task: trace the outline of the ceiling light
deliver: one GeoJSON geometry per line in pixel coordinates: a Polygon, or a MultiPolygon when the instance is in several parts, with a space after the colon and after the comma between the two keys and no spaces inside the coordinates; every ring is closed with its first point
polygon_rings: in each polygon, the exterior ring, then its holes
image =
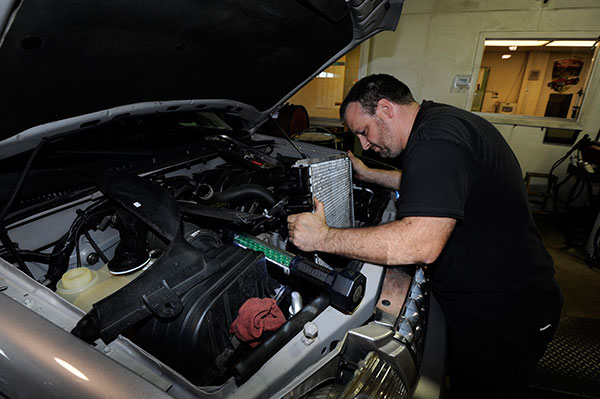
{"type": "Polygon", "coordinates": [[[507,48],[511,51],[516,51],[518,47],[515,45],[514,46],[510,46],[507,48]]]}
{"type": "Polygon", "coordinates": [[[319,78],[334,78],[336,77],[335,74],[328,72],[323,71],[316,76],[319,78]]]}
{"type": "Polygon", "coordinates": [[[503,59],[508,59],[512,57],[512,55],[510,54],[504,54],[500,57],[503,59]]]}
{"type": "Polygon", "coordinates": [[[595,45],[596,41],[592,40],[557,40],[549,43],[545,46],[550,46],[571,47],[592,47],[595,45]]]}
{"type": "Polygon", "coordinates": [[[485,46],[541,46],[546,44],[550,41],[546,40],[485,40],[485,46]]]}

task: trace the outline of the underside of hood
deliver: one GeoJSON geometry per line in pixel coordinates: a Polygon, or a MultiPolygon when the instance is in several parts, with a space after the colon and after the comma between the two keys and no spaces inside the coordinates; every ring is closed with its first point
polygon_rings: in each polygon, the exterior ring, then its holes
{"type": "Polygon", "coordinates": [[[288,1],[278,0],[254,2],[234,0],[201,1],[197,0],[145,1],[138,0],[64,1],[15,0],[0,11],[3,34],[0,50],[0,141],[40,125],[51,127],[58,121],[117,108],[123,112],[143,108],[140,104],[150,104],[155,108],[164,102],[185,101],[200,108],[207,106],[209,100],[219,104],[239,104],[238,111],[244,110],[250,126],[260,121],[320,71],[357,44],[381,30],[395,28],[399,17],[402,1],[368,1],[320,0],[288,1]]]}

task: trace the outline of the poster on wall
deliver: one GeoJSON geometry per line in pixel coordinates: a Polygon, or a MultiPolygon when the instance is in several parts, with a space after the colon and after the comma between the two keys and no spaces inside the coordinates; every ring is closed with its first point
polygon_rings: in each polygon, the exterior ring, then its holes
{"type": "Polygon", "coordinates": [[[570,87],[579,83],[579,78],[584,62],[576,59],[561,59],[554,62],[552,72],[552,81],[548,82],[548,87],[557,92],[560,93],[569,89],[570,87]]]}

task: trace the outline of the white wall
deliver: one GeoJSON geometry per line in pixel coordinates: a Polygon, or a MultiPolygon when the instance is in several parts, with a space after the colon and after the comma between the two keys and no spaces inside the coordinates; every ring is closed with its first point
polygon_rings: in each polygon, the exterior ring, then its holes
{"type": "MultiPolygon", "coordinates": [[[[481,32],[529,32],[533,34],[543,32],[570,32],[572,36],[581,31],[594,32],[596,36],[600,35],[600,0],[548,0],[546,4],[541,0],[406,0],[396,32],[385,32],[374,37],[369,44],[370,52],[367,73],[390,73],[408,84],[417,100],[428,99],[470,109],[469,92],[455,93],[450,91],[453,78],[458,74],[473,74],[474,81],[479,68],[481,32]]],[[[547,173],[554,162],[568,150],[568,146],[542,144],[544,132],[536,121],[518,122],[496,121],[490,118],[504,135],[515,152],[524,171],[547,173]]],[[[600,64],[594,72],[578,122],[561,126],[579,128],[594,138],[600,127],[600,64]]],[[[564,174],[565,162],[559,173],[564,174]]]]}

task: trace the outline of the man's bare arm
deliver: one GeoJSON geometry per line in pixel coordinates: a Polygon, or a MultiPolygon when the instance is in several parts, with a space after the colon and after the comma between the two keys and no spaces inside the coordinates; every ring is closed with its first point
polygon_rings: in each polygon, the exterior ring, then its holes
{"type": "Polygon", "coordinates": [[[401,175],[401,171],[397,170],[386,170],[370,168],[365,165],[362,161],[354,156],[352,152],[348,151],[348,156],[353,165],[353,170],[357,179],[367,182],[373,183],[386,188],[397,190],[400,188],[401,175]]]}
{"type": "Polygon", "coordinates": [[[440,254],[449,238],[456,223],[456,219],[436,217],[409,217],[383,225],[363,228],[340,229],[330,228],[326,225],[322,204],[318,201],[316,213],[306,213],[288,216],[288,223],[292,242],[299,248],[306,251],[319,251],[331,253],[378,264],[391,265],[422,263],[428,264],[434,262],[440,254]]]}
{"type": "Polygon", "coordinates": [[[410,217],[399,220],[384,225],[355,229],[329,229],[326,239],[322,240],[316,250],[333,253],[382,265],[396,265],[422,263],[429,264],[434,262],[441,253],[456,223],[456,219],[431,217],[410,217]]]}

